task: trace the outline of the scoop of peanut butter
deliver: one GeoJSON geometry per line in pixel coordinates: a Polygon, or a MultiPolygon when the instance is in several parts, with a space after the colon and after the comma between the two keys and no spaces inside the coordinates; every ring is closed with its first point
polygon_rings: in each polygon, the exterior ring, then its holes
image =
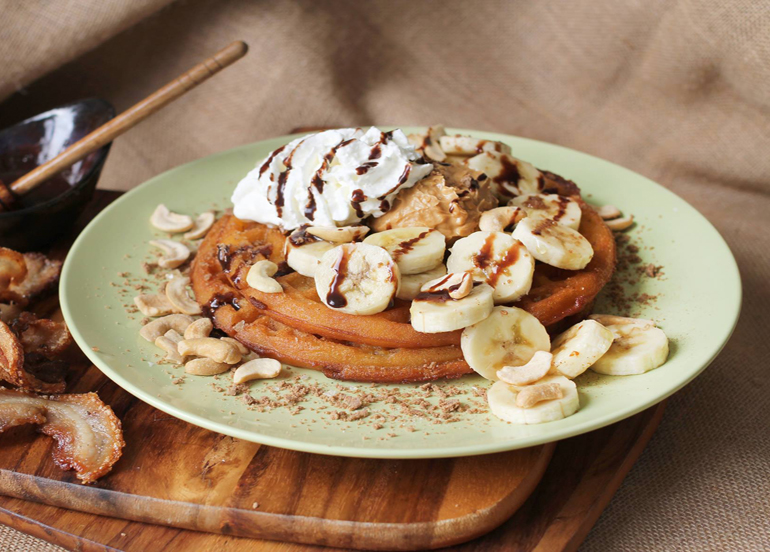
{"type": "Polygon", "coordinates": [[[412,187],[401,191],[396,197],[390,210],[372,221],[371,228],[377,232],[400,227],[425,227],[434,228],[444,234],[450,243],[458,238],[467,236],[477,230],[481,213],[497,206],[498,200],[492,193],[488,180],[483,176],[465,167],[456,165],[445,165],[436,163],[431,173],[412,187]]]}

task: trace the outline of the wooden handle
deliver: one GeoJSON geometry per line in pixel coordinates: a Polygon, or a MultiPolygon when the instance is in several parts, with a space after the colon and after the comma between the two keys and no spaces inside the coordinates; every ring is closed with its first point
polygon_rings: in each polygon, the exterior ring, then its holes
{"type": "Polygon", "coordinates": [[[248,50],[247,44],[237,40],[180,76],[69,147],[54,158],[23,176],[9,186],[15,194],[23,195],[39,184],[100,148],[187,92],[244,56],[248,50]]]}

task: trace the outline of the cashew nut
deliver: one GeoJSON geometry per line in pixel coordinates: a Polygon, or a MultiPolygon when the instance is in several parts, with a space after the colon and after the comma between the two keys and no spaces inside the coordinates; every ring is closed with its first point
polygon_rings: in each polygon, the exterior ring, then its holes
{"type": "Polygon", "coordinates": [[[523,408],[530,408],[543,401],[558,399],[563,397],[563,388],[557,383],[548,383],[524,387],[519,392],[516,397],[516,406],[523,408]]]}
{"type": "Polygon", "coordinates": [[[194,300],[190,298],[187,292],[187,287],[190,282],[190,278],[185,276],[178,276],[169,281],[166,286],[166,297],[168,302],[179,312],[190,315],[196,315],[201,313],[201,308],[194,300]]]}
{"type": "Polygon", "coordinates": [[[151,240],[150,244],[161,249],[166,255],[159,258],[158,263],[162,268],[172,269],[180,266],[186,262],[190,255],[190,250],[182,243],[167,239],[151,240]]]}
{"type": "Polygon", "coordinates": [[[461,299],[469,295],[473,287],[473,280],[472,275],[468,272],[454,272],[428,282],[421,287],[421,291],[425,292],[434,293],[446,291],[451,299],[461,299]]]}
{"type": "Polygon", "coordinates": [[[219,363],[236,364],[241,361],[242,357],[241,353],[231,344],[216,338],[206,337],[202,338],[186,339],[181,341],[178,345],[178,352],[182,355],[188,355],[207,358],[219,363]]]}
{"type": "Polygon", "coordinates": [[[628,215],[620,218],[615,218],[610,220],[606,220],[605,223],[611,230],[616,231],[620,231],[624,230],[628,228],[632,225],[634,220],[632,215],[628,215]]]}
{"type": "Polygon", "coordinates": [[[213,211],[209,211],[202,213],[196,217],[193,227],[189,231],[184,234],[184,238],[188,240],[195,240],[204,237],[213,225],[215,221],[215,215],[213,211]]]}
{"type": "Polygon", "coordinates": [[[146,340],[153,343],[158,337],[162,336],[167,332],[172,329],[181,334],[183,334],[187,328],[193,321],[192,317],[182,314],[172,314],[154,320],[143,326],[139,333],[146,340]]]}
{"type": "Polygon", "coordinates": [[[242,356],[248,355],[251,351],[244,345],[236,339],[229,337],[222,337],[221,340],[231,344],[234,347],[240,352],[242,356]]]}
{"type": "Polygon", "coordinates": [[[155,346],[163,350],[167,353],[164,360],[177,365],[180,365],[184,363],[184,357],[178,353],[178,348],[177,343],[169,334],[173,331],[177,336],[180,335],[173,330],[169,330],[165,335],[157,337],[154,342],[155,346]]]}
{"type": "Polygon", "coordinates": [[[348,243],[360,240],[369,232],[368,226],[354,226],[336,227],[328,226],[326,227],[307,227],[306,232],[321,239],[335,244],[348,243]]]}
{"type": "Polygon", "coordinates": [[[600,217],[605,220],[610,219],[614,219],[620,217],[622,213],[618,208],[612,205],[602,205],[604,206],[597,207],[596,210],[600,217]]]}
{"type": "Polygon", "coordinates": [[[550,370],[553,356],[550,352],[542,351],[537,351],[527,364],[520,366],[505,366],[497,371],[497,377],[506,383],[519,386],[528,385],[542,379],[550,370]]]}
{"type": "Polygon", "coordinates": [[[217,362],[208,358],[199,358],[188,361],[185,365],[185,372],[192,375],[205,376],[213,376],[227,371],[231,368],[230,364],[217,362]]]}
{"type": "Polygon", "coordinates": [[[239,384],[256,379],[268,379],[277,377],[281,370],[281,363],[275,359],[265,358],[259,358],[248,361],[237,368],[233,375],[233,380],[235,384],[239,384]]]}
{"type": "Polygon", "coordinates": [[[185,232],[194,226],[192,218],[186,215],[179,214],[172,212],[163,204],[159,204],[151,216],[150,221],[153,226],[159,230],[166,232],[173,233],[185,232]]]}
{"type": "Polygon", "coordinates": [[[171,314],[175,312],[175,308],[165,295],[157,294],[141,294],[133,298],[134,302],[141,313],[146,316],[155,317],[171,314]]]}
{"type": "Polygon", "coordinates": [[[274,263],[268,260],[263,259],[256,262],[249,270],[246,280],[249,286],[263,293],[279,293],[283,292],[283,286],[271,277],[277,272],[278,266],[274,263]]]}
{"type": "Polygon", "coordinates": [[[189,325],[184,332],[184,339],[187,340],[198,338],[204,338],[209,336],[213,328],[213,322],[208,318],[200,318],[189,325]]]}
{"type": "Polygon", "coordinates": [[[503,206],[483,212],[479,221],[479,228],[482,231],[495,232],[503,232],[516,224],[527,216],[524,210],[515,206],[503,206]]]}

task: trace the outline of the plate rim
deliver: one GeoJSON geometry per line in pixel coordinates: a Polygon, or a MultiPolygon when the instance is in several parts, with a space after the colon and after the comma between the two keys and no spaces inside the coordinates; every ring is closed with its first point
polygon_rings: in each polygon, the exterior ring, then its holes
{"type": "MultiPolygon", "coordinates": [[[[90,230],[142,189],[154,186],[190,166],[273,142],[281,143],[309,133],[296,133],[262,140],[221,151],[174,167],[153,177],[124,193],[94,217],[79,234],[70,248],[63,264],[59,286],[59,301],[64,318],[75,341],[84,354],[105,376],[127,392],[163,412],[202,428],[255,443],[303,452],[348,457],[382,459],[421,459],[469,456],[497,453],[546,444],[596,430],[630,417],[668,398],[688,384],[712,363],[728,343],[736,328],[742,307],[743,286],[737,262],[727,242],[712,223],[688,202],[664,186],[641,174],[620,165],[573,148],[520,136],[477,130],[453,128],[447,131],[480,136],[487,135],[514,139],[577,153],[593,163],[604,164],[644,179],[690,208],[711,230],[731,262],[728,267],[735,285],[731,287],[735,296],[730,313],[724,313],[731,317],[729,330],[710,356],[700,367],[688,373],[664,393],[660,393],[631,409],[591,418],[543,436],[525,436],[486,445],[452,446],[432,448],[393,449],[361,446],[357,447],[315,443],[295,439],[272,436],[234,427],[179,408],[130,383],[93,350],[77,327],[66,290],[71,284],[75,253],[85,240],[90,230]]],[[[378,125],[378,128],[400,128],[410,130],[427,127],[378,125]]]]}

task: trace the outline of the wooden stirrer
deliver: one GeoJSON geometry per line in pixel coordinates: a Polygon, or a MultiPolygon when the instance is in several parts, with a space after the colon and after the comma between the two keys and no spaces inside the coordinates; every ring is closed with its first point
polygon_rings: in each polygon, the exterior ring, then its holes
{"type": "Polygon", "coordinates": [[[192,68],[141,101],[70,146],[54,158],[32,170],[8,186],[0,182],[0,212],[12,208],[14,197],[26,194],[40,184],[100,148],[197,86],[244,56],[249,49],[244,41],[235,41],[212,56],[192,68]]]}

